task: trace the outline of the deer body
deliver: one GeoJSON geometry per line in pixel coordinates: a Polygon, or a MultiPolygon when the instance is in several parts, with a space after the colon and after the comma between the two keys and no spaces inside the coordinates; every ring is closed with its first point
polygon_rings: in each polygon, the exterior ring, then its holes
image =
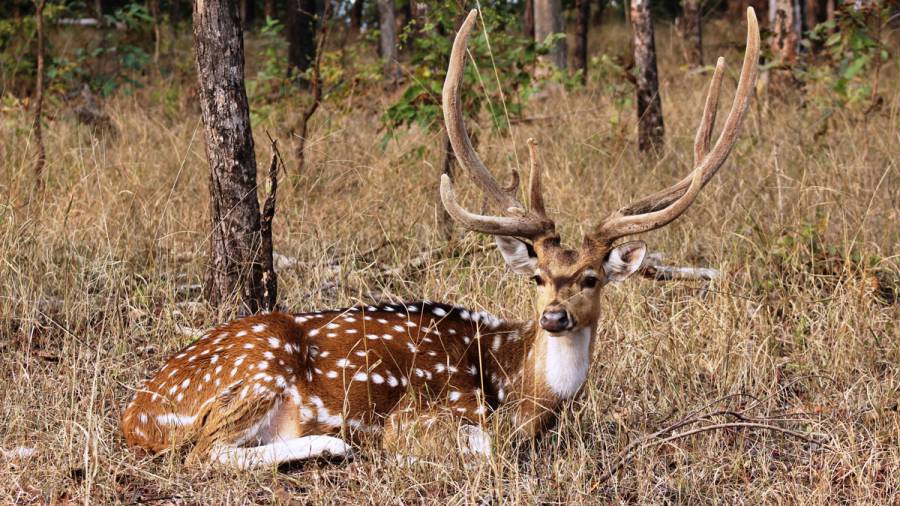
{"type": "Polygon", "coordinates": [[[475,214],[459,205],[450,178],[442,176],[440,189],[443,206],[455,220],[470,230],[493,235],[509,268],[535,281],[535,315],[522,321],[504,321],[487,314],[430,302],[359,307],[294,315],[275,313],[241,319],[214,329],[173,357],[136,394],[122,416],[126,440],[155,452],[189,442],[196,443],[191,455],[243,468],[326,455],[346,454],[353,439],[372,437],[388,440],[407,428],[405,413],[418,411],[427,427],[436,416],[448,416],[460,424],[462,451],[490,454],[490,439],[480,427],[488,415],[508,404],[516,432],[525,437],[535,436],[552,423],[560,409],[581,390],[588,376],[604,286],[624,280],[641,266],[647,249],[641,240],[615,244],[618,239],[663,227],[685,212],[711,177],[722,167],[735,143],[752,94],[759,51],[759,31],[752,8],[747,12],[748,29],[747,46],[735,99],[717,141],[710,145],[725,61],[717,63],[694,142],[694,170],[678,183],[618,210],[596,223],[577,249],[566,248],[544,208],[540,173],[535,164],[535,144],[530,139],[531,167],[528,209],[516,197],[519,180],[515,172],[511,189],[501,187],[476,154],[463,124],[460,94],[468,38],[478,14],[472,10],[455,38],[442,96],[446,130],[458,162],[500,211],[500,216],[475,214]]]}
{"type": "MultiPolygon", "coordinates": [[[[424,302],[358,307],[293,315],[277,313],[247,317],[213,329],[170,359],[156,375],[137,391],[123,416],[123,428],[127,442],[156,452],[193,441],[195,454],[211,453],[225,463],[244,467],[281,461],[276,452],[305,437],[345,435],[352,439],[382,435],[395,410],[414,398],[421,407],[477,425],[502,404],[518,400],[516,418],[528,435],[547,424],[555,407],[578,392],[587,376],[593,331],[581,331],[577,337],[549,339],[534,321],[503,321],[489,314],[443,304],[424,302]],[[234,452],[240,447],[257,448],[277,444],[268,460],[234,452]]],[[[329,438],[323,452],[343,454],[348,449],[329,438]]],[[[303,458],[318,455],[313,444],[304,446],[303,458]]]]}

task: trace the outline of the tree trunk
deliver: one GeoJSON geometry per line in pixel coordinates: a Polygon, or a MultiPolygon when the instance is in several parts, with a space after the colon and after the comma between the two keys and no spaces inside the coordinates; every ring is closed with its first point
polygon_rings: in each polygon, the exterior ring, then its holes
{"type": "Polygon", "coordinates": [[[362,22],[362,18],[364,6],[364,0],[355,0],[351,9],[350,14],[350,28],[352,32],[357,34],[360,33],[362,22]]]}
{"type": "Polygon", "coordinates": [[[43,172],[46,161],[46,154],[42,131],[42,115],[44,88],[44,20],[43,12],[45,6],[46,0],[39,0],[36,5],[35,19],[36,23],[37,49],[37,55],[35,83],[35,103],[33,125],[33,131],[38,151],[38,154],[35,166],[35,184],[38,189],[43,188],[43,172]]]}
{"type": "Polygon", "coordinates": [[[394,0],[378,0],[380,36],[380,48],[381,56],[384,62],[384,75],[386,80],[390,83],[395,84],[399,79],[399,75],[396,28],[396,20],[394,4],[394,0]]]}
{"type": "MultiPolygon", "coordinates": [[[[288,50],[288,57],[289,65],[303,75],[310,67],[316,55],[315,27],[316,17],[316,0],[288,0],[287,33],[289,45],[288,50]]],[[[305,86],[307,82],[305,77],[301,77],[299,83],[305,86]]]]}
{"type": "Polygon", "coordinates": [[[685,62],[691,67],[698,67],[703,65],[702,34],[701,9],[701,0],[682,0],[683,11],[677,22],[678,31],[682,39],[682,45],[685,62]]]}
{"type": "Polygon", "coordinates": [[[603,14],[608,0],[596,0],[596,6],[594,11],[592,23],[596,26],[601,25],[603,20],[603,14]]]}
{"type": "Polygon", "coordinates": [[[242,315],[260,310],[264,295],[262,270],[257,254],[260,247],[260,215],[256,192],[256,163],[244,77],[244,47],[237,3],[233,0],[206,0],[193,3],[193,31],[197,62],[200,102],[206,137],[206,153],[209,165],[210,213],[211,218],[210,253],[206,283],[206,294],[211,304],[219,306],[237,298],[242,315]]]}
{"type": "MultiPolygon", "coordinates": [[[[565,34],[564,20],[560,0],[534,0],[534,14],[535,38],[536,42],[541,43],[545,41],[551,34],[561,33],[565,34]]],[[[555,43],[552,47],[549,54],[546,59],[559,69],[567,69],[567,63],[566,44],[565,37],[555,43]]]]}
{"type": "Polygon", "coordinates": [[[664,138],[664,127],[657,69],[653,23],[651,17],[649,5],[649,0],[631,0],[630,16],[633,32],[634,60],[637,71],[636,81],[637,87],[637,110],[639,126],[639,150],[643,152],[658,151],[662,149],[664,138]]]}
{"type": "Polygon", "coordinates": [[[524,0],[523,29],[525,37],[529,40],[535,40],[535,35],[534,0],[524,0]]]}
{"type": "Polygon", "coordinates": [[[243,27],[245,28],[250,26],[254,20],[255,16],[255,0],[240,0],[240,17],[243,27]]]}
{"type": "Polygon", "coordinates": [[[774,59],[783,66],[791,66],[797,62],[802,34],[803,19],[800,15],[802,11],[799,4],[804,0],[769,0],[769,23],[772,34],[770,46],[774,59]]]}
{"type": "Polygon", "coordinates": [[[592,0],[576,0],[576,31],[574,51],[574,62],[576,70],[580,70],[582,83],[586,85],[588,76],[588,39],[590,23],[590,4],[592,0]]]}
{"type": "Polygon", "coordinates": [[[275,0],[264,0],[263,9],[263,13],[266,19],[275,19],[276,15],[276,11],[275,0]]]}

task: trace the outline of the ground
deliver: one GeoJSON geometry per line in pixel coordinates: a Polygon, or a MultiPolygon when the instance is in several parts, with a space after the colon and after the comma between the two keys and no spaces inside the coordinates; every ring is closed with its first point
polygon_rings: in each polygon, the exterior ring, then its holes
{"type": "MultiPolygon", "coordinates": [[[[125,446],[117,422],[132,390],[191,338],[184,329],[209,327],[224,318],[203,304],[200,292],[208,243],[206,168],[201,120],[187,82],[167,81],[106,103],[118,134],[93,133],[62,111],[47,126],[47,188],[33,191],[30,113],[12,106],[0,112],[0,349],[0,449],[35,448],[35,456],[0,458],[0,503],[70,503],[242,504],[475,503],[505,504],[626,502],[876,504],[900,503],[900,346],[896,292],[898,274],[900,99],[896,66],[887,66],[881,78],[883,105],[870,111],[864,105],[836,109],[827,120],[816,88],[765,93],[753,106],[730,160],[682,219],[643,238],[673,263],[713,267],[723,273],[714,283],[633,281],[608,290],[595,358],[585,393],[564,412],[558,427],[529,452],[511,448],[498,421],[493,458],[474,463],[446,456],[406,467],[375,449],[364,449],[353,463],[310,463],[289,469],[234,473],[208,468],[185,468],[181,453],[150,457],[125,446]],[[711,410],[743,410],[755,419],[809,435],[818,445],[783,433],[757,429],[717,430],[642,449],[606,482],[603,473],[628,444],[714,402],[711,410]]],[[[504,317],[530,315],[530,285],[507,271],[489,238],[456,229],[452,246],[440,234],[437,194],[440,135],[414,130],[402,133],[380,150],[379,116],[390,100],[375,93],[323,104],[312,121],[306,168],[295,173],[288,129],[301,110],[293,105],[257,122],[255,133],[261,172],[269,157],[265,131],[280,139],[287,161],[275,222],[275,249],[287,257],[279,271],[281,305],[294,312],[376,300],[434,299],[486,310],[504,317]]],[[[709,75],[681,68],[674,33],[661,25],[658,36],[667,142],[662,160],[650,161],[637,157],[635,113],[601,81],[573,91],[552,90],[533,100],[508,135],[491,134],[482,117],[478,149],[498,176],[527,165],[526,138],[538,140],[549,208],[570,244],[607,211],[675,181],[690,169],[692,141],[709,75]]],[[[706,54],[728,57],[723,104],[729,104],[737,72],[741,32],[720,23],[708,28],[706,54]]],[[[611,26],[593,45],[615,53],[626,38],[623,26],[611,26]]],[[[476,207],[481,200],[468,181],[459,183],[465,202],[476,207]]]]}

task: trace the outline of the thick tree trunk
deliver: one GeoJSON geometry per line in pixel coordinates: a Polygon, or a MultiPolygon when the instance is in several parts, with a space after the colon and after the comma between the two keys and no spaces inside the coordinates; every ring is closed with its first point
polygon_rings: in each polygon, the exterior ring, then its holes
{"type": "Polygon", "coordinates": [[[534,0],[524,0],[523,29],[525,37],[530,40],[535,40],[535,21],[534,0]]]}
{"type": "MultiPolygon", "coordinates": [[[[536,42],[540,43],[545,41],[547,37],[553,34],[560,33],[565,34],[565,28],[563,14],[560,0],[534,0],[534,15],[535,37],[536,42]]],[[[546,59],[559,69],[567,69],[567,51],[565,37],[555,43],[552,47],[546,59]]]]}
{"type": "Polygon", "coordinates": [[[205,0],[193,3],[193,28],[202,115],[206,134],[206,151],[209,167],[210,209],[212,232],[210,238],[210,255],[207,276],[206,292],[211,304],[220,305],[236,298],[240,303],[240,312],[246,314],[259,311],[264,295],[262,271],[257,254],[260,247],[260,215],[256,192],[256,164],[247,97],[244,82],[244,47],[237,3],[233,0],[205,0]]]}
{"type": "Polygon", "coordinates": [[[588,75],[588,41],[590,22],[590,4],[592,0],[576,0],[576,31],[574,51],[574,61],[575,69],[581,71],[581,77],[582,83],[586,83],[588,75]]]}
{"type": "Polygon", "coordinates": [[[659,89],[653,24],[650,13],[649,0],[631,0],[630,16],[633,32],[634,60],[637,71],[636,83],[637,87],[637,111],[639,123],[639,151],[644,152],[657,151],[662,148],[664,140],[664,129],[663,116],[659,89]]]}
{"type": "Polygon", "coordinates": [[[682,0],[682,16],[679,17],[677,25],[679,33],[682,39],[683,54],[686,63],[692,67],[698,67],[703,65],[702,37],[701,6],[701,0],[682,0]]]}
{"type": "Polygon", "coordinates": [[[360,33],[362,22],[362,18],[364,6],[364,0],[355,0],[351,8],[350,15],[350,28],[353,33],[360,33]]]}
{"type": "Polygon", "coordinates": [[[397,46],[396,24],[396,20],[394,0],[378,0],[380,37],[380,46],[381,56],[384,62],[384,73],[385,79],[391,83],[396,83],[399,78],[399,72],[397,46]]]}

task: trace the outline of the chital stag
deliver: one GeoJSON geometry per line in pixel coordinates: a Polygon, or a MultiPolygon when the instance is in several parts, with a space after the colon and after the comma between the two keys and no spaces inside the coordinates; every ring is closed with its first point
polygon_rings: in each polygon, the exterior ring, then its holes
{"type": "Polygon", "coordinates": [[[163,368],[139,389],[124,413],[122,423],[127,442],[156,452],[193,442],[192,456],[244,469],[323,455],[346,455],[355,436],[388,437],[399,430],[399,413],[415,403],[421,416],[452,416],[462,431],[462,451],[491,453],[491,441],[482,427],[486,418],[502,405],[511,406],[515,428],[526,437],[536,435],[552,423],[563,404],[579,392],[588,376],[601,305],[601,287],[624,279],[640,267],[647,247],[640,241],[613,245],[617,239],[657,229],[673,221],[689,207],[702,188],[725,161],[735,143],[754,85],[759,47],[758,25],[753,10],[749,8],[747,46],[735,99],[717,142],[709,149],[725,61],[718,59],[695,140],[693,171],[677,184],[612,213],[591,229],[578,249],[565,249],[543,204],[540,173],[533,164],[530,176],[530,208],[526,209],[509,189],[501,188],[475,153],[462,120],[460,96],[467,39],[477,17],[472,10],[456,36],[443,92],[444,119],[457,159],[504,216],[477,215],[459,206],[450,180],[443,175],[440,188],[443,204],[453,218],[470,230],[494,235],[502,255],[512,271],[534,279],[537,294],[535,317],[521,321],[504,321],[490,315],[451,305],[427,302],[356,307],[291,315],[275,313],[244,318],[213,329],[167,361],[163,368]]]}

